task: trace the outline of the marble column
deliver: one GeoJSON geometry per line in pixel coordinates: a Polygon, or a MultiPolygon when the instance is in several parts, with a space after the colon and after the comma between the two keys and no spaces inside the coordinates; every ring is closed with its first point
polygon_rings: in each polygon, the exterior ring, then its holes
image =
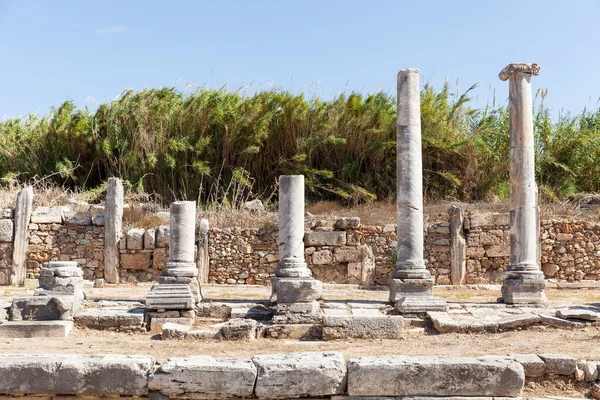
{"type": "Polygon", "coordinates": [[[159,277],[159,285],[154,285],[147,297],[147,309],[178,309],[182,310],[193,309],[202,299],[195,257],[195,246],[196,208],[195,202],[189,201],[178,201],[171,204],[170,211],[170,238],[169,259],[165,268],[159,277]]]}
{"type": "Polygon", "coordinates": [[[533,125],[533,107],[531,83],[531,77],[540,73],[538,64],[520,63],[511,63],[500,72],[499,77],[502,81],[509,81],[510,146],[510,264],[504,275],[502,290],[502,298],[505,303],[514,304],[529,304],[544,303],[546,299],[544,292],[544,275],[540,269],[538,249],[539,225],[538,193],[535,178],[535,149],[533,125]]]}
{"type": "Polygon", "coordinates": [[[117,178],[112,177],[108,179],[106,197],[105,220],[105,236],[104,259],[104,277],[107,283],[119,284],[119,245],[122,235],[123,200],[124,196],[123,186],[121,180],[117,178]]]}
{"type": "Polygon", "coordinates": [[[308,268],[304,256],[304,187],[304,175],[288,175],[279,177],[279,256],[280,260],[275,271],[276,278],[272,279],[273,293],[271,300],[276,302],[286,310],[313,313],[319,311],[319,306],[316,300],[320,297],[322,290],[321,282],[313,278],[311,272],[308,268]]]}
{"type": "Polygon", "coordinates": [[[406,313],[421,313],[429,311],[446,310],[446,303],[441,299],[432,296],[433,279],[425,266],[423,255],[424,249],[422,168],[419,69],[407,69],[399,72],[397,82],[397,229],[397,263],[389,281],[390,289],[390,301],[396,305],[397,312],[406,313]]]}

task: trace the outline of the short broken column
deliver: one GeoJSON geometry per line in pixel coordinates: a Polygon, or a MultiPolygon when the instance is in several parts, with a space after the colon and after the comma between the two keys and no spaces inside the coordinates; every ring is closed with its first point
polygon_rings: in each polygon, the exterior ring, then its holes
{"type": "Polygon", "coordinates": [[[279,178],[279,256],[280,260],[275,271],[275,276],[272,280],[273,295],[271,300],[277,302],[279,312],[295,312],[309,314],[320,314],[319,304],[316,300],[321,296],[322,288],[321,282],[313,278],[311,272],[308,268],[304,256],[304,175],[286,175],[279,178]]]}
{"type": "Polygon", "coordinates": [[[511,63],[500,72],[499,77],[502,81],[509,81],[510,145],[510,264],[504,275],[502,290],[502,298],[505,303],[514,304],[533,304],[546,302],[544,275],[540,269],[538,248],[539,224],[538,192],[535,177],[535,147],[533,125],[533,106],[531,84],[531,77],[540,73],[538,64],[520,63],[511,63]]]}
{"type": "Polygon", "coordinates": [[[10,281],[10,285],[20,285],[24,283],[26,276],[26,263],[28,247],[28,236],[27,231],[32,212],[33,190],[31,186],[29,186],[17,193],[16,206],[14,212],[14,236],[12,266],[10,281]]]}
{"type": "Polygon", "coordinates": [[[165,268],[159,277],[159,284],[153,286],[148,295],[146,305],[149,310],[193,310],[202,299],[195,257],[195,237],[196,207],[195,202],[187,201],[178,201],[171,204],[170,211],[170,240],[169,259],[165,268]]]}
{"type": "Polygon", "coordinates": [[[390,291],[390,302],[395,303],[396,310],[401,313],[423,313],[429,311],[446,311],[446,304],[444,300],[432,296],[433,278],[425,266],[424,255],[422,168],[419,69],[406,69],[398,72],[397,113],[397,253],[396,266],[389,281],[390,291]]]}

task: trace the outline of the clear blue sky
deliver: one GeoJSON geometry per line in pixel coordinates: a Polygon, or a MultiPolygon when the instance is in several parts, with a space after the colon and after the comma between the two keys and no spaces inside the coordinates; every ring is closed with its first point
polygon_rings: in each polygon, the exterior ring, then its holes
{"type": "Polygon", "coordinates": [[[330,96],[347,89],[367,93],[381,89],[394,93],[397,70],[409,67],[421,69],[421,79],[439,87],[447,75],[452,83],[458,78],[460,92],[479,80],[478,104],[486,104],[490,87],[495,88],[497,100],[505,104],[508,84],[499,81],[497,74],[507,63],[515,61],[537,62],[543,70],[533,81],[533,89],[548,88],[546,103],[557,113],[562,109],[578,112],[585,106],[596,109],[600,93],[600,0],[549,1],[422,1],[260,1],[90,1],[26,1],[0,0],[0,117],[25,115],[30,112],[48,113],[49,107],[70,99],[82,107],[92,98],[99,102],[110,100],[127,88],[175,86],[184,90],[187,83],[217,87],[227,84],[232,88],[250,84],[257,89],[271,82],[282,88],[330,96]]]}

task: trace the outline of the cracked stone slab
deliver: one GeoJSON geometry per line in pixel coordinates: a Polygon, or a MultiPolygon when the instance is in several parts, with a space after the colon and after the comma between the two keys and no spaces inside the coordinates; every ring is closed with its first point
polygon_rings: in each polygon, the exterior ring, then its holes
{"type": "Polygon", "coordinates": [[[600,321],[600,312],[597,308],[587,307],[579,307],[581,306],[576,307],[562,308],[557,311],[555,316],[566,319],[578,319],[590,321],[600,321]]]}
{"type": "Polygon", "coordinates": [[[216,399],[245,398],[252,397],[257,373],[257,369],[253,362],[249,360],[230,358],[215,358],[208,356],[195,356],[186,358],[171,358],[161,365],[148,379],[149,390],[156,391],[173,398],[212,398],[216,399]]]}
{"type": "Polygon", "coordinates": [[[260,399],[289,399],[293,398],[329,396],[343,393],[346,381],[346,363],[342,354],[338,352],[324,352],[320,353],[294,353],[253,356],[252,360],[258,369],[258,373],[255,390],[255,395],[260,399]]]}

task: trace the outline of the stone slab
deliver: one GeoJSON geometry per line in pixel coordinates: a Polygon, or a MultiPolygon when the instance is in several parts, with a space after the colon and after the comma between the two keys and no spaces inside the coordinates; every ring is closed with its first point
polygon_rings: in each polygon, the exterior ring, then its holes
{"type": "Polygon", "coordinates": [[[313,231],[305,233],[304,240],[305,246],[334,246],[345,245],[347,240],[347,236],[345,231],[313,231]]]}
{"type": "Polygon", "coordinates": [[[258,368],[249,360],[226,358],[215,358],[208,356],[194,356],[186,358],[171,358],[161,365],[154,373],[149,376],[148,383],[149,390],[159,392],[172,398],[212,399],[235,398],[247,398],[252,397],[258,368]]]}
{"type": "Polygon", "coordinates": [[[287,399],[305,397],[329,396],[343,393],[346,381],[346,363],[342,354],[337,352],[325,352],[321,353],[297,353],[262,355],[253,356],[252,360],[257,367],[258,373],[255,389],[255,395],[260,399],[287,399]]]}
{"type": "Polygon", "coordinates": [[[551,326],[556,328],[565,329],[580,329],[586,327],[585,323],[570,321],[560,318],[548,315],[543,314],[539,314],[541,321],[543,325],[551,326]]]}
{"type": "Polygon", "coordinates": [[[397,339],[402,338],[404,327],[404,318],[400,316],[388,316],[383,315],[379,316],[325,316],[323,319],[323,340],[331,340],[352,338],[359,339],[397,339]]]}
{"type": "Polygon", "coordinates": [[[76,311],[80,306],[82,300],[74,296],[66,295],[62,296],[39,296],[19,297],[13,298],[10,311],[11,319],[15,321],[24,320],[46,321],[53,320],[68,320],[72,319],[72,312],[76,311]]]}
{"type": "Polygon", "coordinates": [[[35,338],[66,337],[71,332],[73,325],[73,321],[6,321],[0,324],[0,337],[5,338],[35,338]]]}
{"type": "Polygon", "coordinates": [[[545,362],[546,366],[546,373],[549,374],[561,375],[570,376],[574,374],[576,370],[577,366],[577,359],[566,355],[556,354],[540,354],[539,357],[545,362]]]}
{"type": "Polygon", "coordinates": [[[89,308],[74,315],[74,323],[78,326],[95,329],[126,328],[138,327],[140,328],[144,326],[144,309],[140,308],[135,308],[130,310],[119,308],[89,308]]]}
{"type": "Polygon", "coordinates": [[[0,355],[0,388],[0,393],[9,394],[89,394],[144,395],[148,394],[147,385],[149,370],[154,366],[154,359],[149,356],[128,356],[118,355],[88,356],[71,354],[49,355],[21,355],[0,355]]]}
{"type": "Polygon", "coordinates": [[[183,325],[191,327],[194,322],[192,318],[180,317],[175,317],[171,318],[167,317],[165,318],[151,318],[150,323],[150,333],[159,333],[163,332],[165,324],[170,324],[183,325]]]}
{"type": "Polygon", "coordinates": [[[180,324],[169,322],[165,322],[167,323],[162,324],[162,330],[161,332],[163,340],[176,339],[184,339],[191,328],[191,326],[186,324],[180,324]]]}
{"type": "Polygon", "coordinates": [[[52,207],[38,207],[32,212],[30,220],[31,223],[40,224],[40,223],[49,224],[55,223],[58,224],[62,224],[63,220],[63,211],[62,207],[58,206],[52,207]]]}
{"type": "Polygon", "coordinates": [[[524,327],[538,323],[542,320],[538,315],[527,313],[526,314],[514,315],[509,316],[501,318],[497,320],[498,328],[501,329],[514,329],[520,327],[524,327]]]}
{"type": "Polygon", "coordinates": [[[523,366],[526,378],[536,378],[541,377],[545,374],[546,366],[545,362],[538,356],[534,354],[514,354],[510,356],[523,366]]]}
{"type": "Polygon", "coordinates": [[[347,393],[352,396],[518,396],[522,391],[525,379],[524,370],[521,364],[511,360],[457,357],[419,357],[397,356],[383,356],[379,357],[365,357],[348,360],[348,386],[347,393]]]}
{"type": "Polygon", "coordinates": [[[556,311],[556,317],[567,319],[577,319],[589,321],[600,321],[600,312],[597,308],[587,307],[570,307],[568,308],[562,308],[556,311]]]}

